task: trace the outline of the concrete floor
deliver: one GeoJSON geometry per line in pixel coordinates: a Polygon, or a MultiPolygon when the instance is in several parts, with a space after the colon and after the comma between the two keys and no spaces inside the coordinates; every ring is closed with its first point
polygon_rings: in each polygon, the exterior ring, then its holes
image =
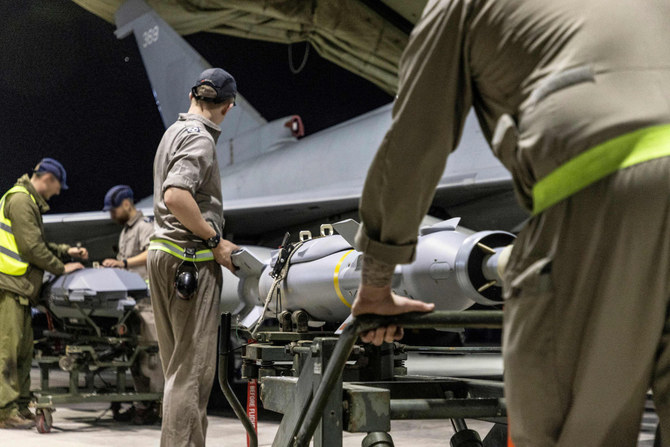
{"type": "MultiPolygon", "coordinates": [[[[133,426],[115,422],[105,404],[81,404],[58,408],[54,415],[54,426],[50,434],[39,434],[34,430],[0,430],[0,447],[89,447],[93,446],[116,447],[150,447],[159,445],[160,433],[160,426],[133,426]]],[[[449,441],[454,432],[449,421],[433,420],[421,420],[419,421],[393,421],[391,434],[397,447],[449,446],[449,441]]],[[[209,425],[207,436],[207,444],[211,446],[246,446],[246,436],[241,424],[231,415],[208,415],[209,425]]],[[[258,426],[259,447],[267,447],[271,446],[279,424],[277,418],[261,414],[258,426]]],[[[657,419],[646,415],[647,428],[641,432],[638,447],[653,447],[653,428],[657,419]]],[[[343,447],[359,447],[365,434],[343,433],[343,447]]],[[[492,425],[481,421],[467,420],[468,427],[477,431],[483,439],[492,425]]]]}
{"type": "MultiPolygon", "coordinates": [[[[144,447],[159,446],[160,426],[142,427],[131,426],[113,421],[110,412],[105,413],[106,406],[101,404],[87,404],[60,408],[53,414],[54,426],[50,434],[40,434],[34,430],[5,430],[0,433],[0,445],[4,447],[77,447],[81,446],[130,447],[144,447]]],[[[453,430],[449,421],[394,421],[392,425],[392,434],[396,446],[428,446],[443,445],[447,446],[453,430]]],[[[233,417],[226,415],[219,416],[210,415],[207,436],[207,444],[213,446],[246,446],[246,436],[241,424],[233,417]]],[[[259,447],[271,446],[278,427],[278,421],[274,418],[263,420],[262,415],[258,427],[259,447]]],[[[366,434],[357,434],[343,433],[343,447],[359,447],[366,434]]],[[[491,424],[478,421],[468,421],[468,426],[483,435],[488,432],[491,424]]]]}
{"type": "MultiPolygon", "coordinates": [[[[84,404],[58,406],[53,416],[53,428],[50,434],[40,434],[35,430],[0,430],[0,447],[57,447],[102,446],[106,447],[159,446],[160,426],[134,426],[114,421],[108,403],[88,403],[84,404]]],[[[449,441],[454,432],[450,422],[442,420],[420,420],[416,421],[393,421],[391,434],[397,447],[449,446],[449,441]]],[[[209,424],[207,440],[209,446],[246,446],[246,435],[241,424],[230,411],[208,415],[209,424]]],[[[472,358],[466,363],[449,361],[450,367],[462,373],[472,368],[487,375],[494,374],[502,367],[498,356],[481,356],[472,364],[472,358]]],[[[278,427],[281,416],[273,413],[261,411],[259,415],[259,447],[271,446],[278,427]]],[[[420,356],[407,363],[411,374],[433,374],[436,369],[446,373],[437,358],[420,356]]],[[[652,447],[655,427],[658,419],[651,408],[645,414],[637,447],[652,447]]],[[[343,447],[359,447],[365,434],[343,433],[343,447]]],[[[477,431],[483,439],[493,424],[467,419],[468,427],[477,431]]],[[[67,382],[67,374],[56,371],[51,376],[51,386],[64,386],[67,382]]],[[[33,388],[39,387],[39,370],[33,367],[32,376],[33,388]]]]}

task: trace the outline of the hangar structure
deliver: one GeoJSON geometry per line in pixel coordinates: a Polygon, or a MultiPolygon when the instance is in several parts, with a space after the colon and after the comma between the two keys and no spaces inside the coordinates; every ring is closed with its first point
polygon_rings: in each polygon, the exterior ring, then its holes
{"type": "MultiPolygon", "coordinates": [[[[393,445],[384,436],[394,416],[425,415],[439,408],[443,416],[452,419],[456,432],[470,434],[462,419],[472,415],[472,406],[477,405],[478,416],[488,418],[498,424],[497,432],[504,434],[504,403],[499,386],[492,391],[493,385],[461,381],[438,384],[435,394],[408,399],[393,393],[398,388],[409,389],[410,382],[403,372],[403,352],[387,352],[385,356],[375,352],[366,355],[352,345],[356,337],[349,336],[350,343],[335,355],[335,351],[325,354],[326,350],[336,348],[334,340],[314,340],[313,344],[305,343],[306,331],[292,315],[285,315],[278,330],[265,332],[265,341],[247,350],[244,359],[247,363],[245,378],[259,381],[268,390],[265,395],[268,407],[280,409],[287,395],[298,395],[295,405],[304,410],[299,420],[292,420],[298,411],[288,412],[277,439],[279,445],[292,438],[300,446],[308,442],[315,430],[319,445],[327,445],[335,439],[331,435],[337,432],[341,436],[342,424],[361,421],[351,416],[355,410],[376,405],[381,400],[388,411],[365,427],[347,427],[372,433],[369,445],[393,445]],[[363,383],[364,374],[357,370],[353,388],[337,378],[334,366],[326,370],[328,361],[342,370],[351,352],[365,360],[358,363],[374,367],[370,358],[377,356],[381,367],[388,373],[384,378],[404,375],[402,387],[387,388],[363,383]],[[344,400],[324,397],[333,386],[350,393],[344,400]],[[347,406],[351,412],[329,422],[328,417],[335,409],[347,406]],[[323,425],[317,429],[319,419],[323,425]],[[447,385],[457,388],[445,389],[447,385]]],[[[148,0],[148,4],[173,28],[182,35],[204,31],[281,43],[309,42],[323,57],[369,80],[387,92],[394,93],[397,88],[397,65],[410,32],[426,2],[422,0],[414,2],[359,0],[266,1],[260,0],[237,1],[211,0],[207,2],[188,0],[164,2],[148,0]]],[[[110,22],[114,23],[114,14],[123,2],[119,0],[72,0],[77,4],[110,22]]],[[[500,315],[496,312],[486,324],[498,328],[500,315]]],[[[419,326],[435,327],[439,322],[432,320],[415,322],[419,326]]],[[[425,389],[426,383],[416,383],[417,388],[425,389]]]]}
{"type": "MultiPolygon", "coordinates": [[[[397,87],[397,69],[399,60],[412,28],[419,18],[428,0],[419,0],[408,2],[400,0],[244,0],[216,0],[202,1],[194,0],[172,1],[148,0],[148,4],[179,34],[186,35],[204,31],[239,37],[287,44],[308,41],[322,57],[372,82],[390,94],[395,94],[397,87]]],[[[114,14],[122,4],[123,0],[72,0],[82,7],[111,23],[115,23],[114,14]]]]}

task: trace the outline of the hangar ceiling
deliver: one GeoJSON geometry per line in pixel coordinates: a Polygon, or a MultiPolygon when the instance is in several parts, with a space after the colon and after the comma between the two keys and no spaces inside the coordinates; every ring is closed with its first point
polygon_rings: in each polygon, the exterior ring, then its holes
{"type": "MultiPolygon", "coordinates": [[[[187,0],[147,0],[148,4],[160,14],[162,18],[180,34],[185,35],[201,32],[212,32],[238,37],[282,43],[309,42],[321,56],[369,80],[392,95],[397,90],[397,69],[401,53],[407,42],[410,31],[418,19],[427,0],[187,0]]],[[[72,0],[77,4],[107,21],[114,24],[114,13],[125,0],[72,0]]]]}

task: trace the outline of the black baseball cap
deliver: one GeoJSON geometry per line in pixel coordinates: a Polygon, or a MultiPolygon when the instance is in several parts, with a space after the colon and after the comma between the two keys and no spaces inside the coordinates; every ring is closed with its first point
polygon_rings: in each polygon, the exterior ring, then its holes
{"type": "Polygon", "coordinates": [[[198,78],[194,86],[192,87],[191,92],[196,99],[210,102],[219,103],[223,102],[231,98],[235,98],[237,94],[236,82],[232,75],[220,68],[211,68],[202,72],[198,78]],[[213,87],[217,93],[216,96],[200,95],[197,94],[197,88],[203,85],[207,85],[213,87]]]}
{"type": "Polygon", "coordinates": [[[58,161],[52,158],[42,158],[33,172],[38,173],[50,172],[60,183],[62,191],[68,189],[66,182],[66,172],[62,164],[58,161]]]}

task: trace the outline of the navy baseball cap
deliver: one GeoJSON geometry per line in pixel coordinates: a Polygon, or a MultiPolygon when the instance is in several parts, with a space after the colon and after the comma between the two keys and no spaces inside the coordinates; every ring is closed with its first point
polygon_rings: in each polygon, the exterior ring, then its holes
{"type": "Polygon", "coordinates": [[[127,185],[116,185],[108,190],[105,196],[104,200],[104,204],[103,211],[108,211],[121,205],[124,199],[129,198],[132,202],[134,199],[134,195],[132,189],[127,185]]]}
{"type": "Polygon", "coordinates": [[[66,182],[67,177],[65,169],[61,163],[56,160],[52,158],[47,158],[42,159],[38,164],[34,171],[36,173],[41,173],[46,172],[50,173],[60,182],[62,191],[68,189],[66,182]]]}
{"type": "Polygon", "coordinates": [[[237,89],[236,82],[232,75],[220,68],[210,68],[202,72],[199,76],[194,86],[192,87],[191,92],[196,99],[216,103],[220,103],[231,98],[235,98],[237,94],[237,89]],[[197,95],[197,88],[203,85],[207,85],[213,87],[216,92],[216,96],[206,94],[202,95],[197,95]]]}

